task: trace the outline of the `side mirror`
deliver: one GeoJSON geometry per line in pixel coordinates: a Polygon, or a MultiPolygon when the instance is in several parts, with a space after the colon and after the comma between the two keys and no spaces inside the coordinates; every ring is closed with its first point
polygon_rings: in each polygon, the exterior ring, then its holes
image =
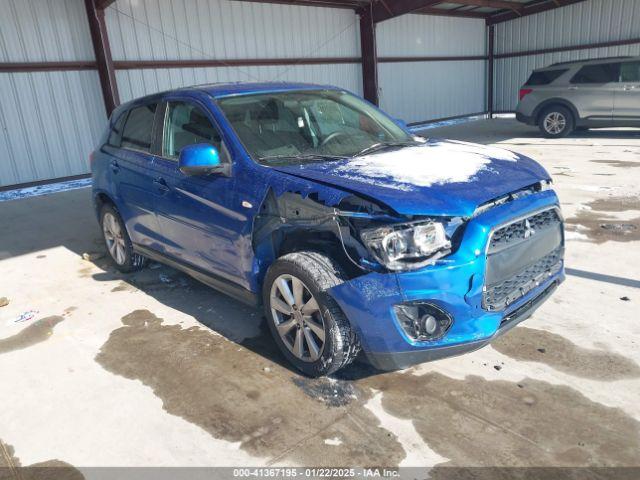
{"type": "Polygon", "coordinates": [[[204,175],[214,173],[226,173],[226,166],[222,163],[219,150],[215,147],[209,144],[193,144],[185,147],[180,151],[179,158],[179,170],[186,175],[192,176],[195,175],[204,175]]]}

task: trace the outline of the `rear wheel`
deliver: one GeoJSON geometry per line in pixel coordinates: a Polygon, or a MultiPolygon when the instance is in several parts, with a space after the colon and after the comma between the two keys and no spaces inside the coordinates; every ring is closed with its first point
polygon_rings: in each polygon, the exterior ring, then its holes
{"type": "Polygon", "coordinates": [[[139,270],[144,267],[146,261],[145,257],[135,253],[124,224],[117,210],[111,204],[107,204],[102,207],[100,217],[102,230],[106,248],[117,269],[125,273],[139,270]]]}
{"type": "Polygon", "coordinates": [[[317,252],[304,251],[288,254],[275,261],[267,273],[263,288],[263,298],[268,324],[275,341],[288,361],[305,374],[314,377],[330,374],[352,362],[360,351],[360,346],[356,336],[347,318],[326,290],[341,283],[341,272],[329,258],[317,252]]]}
{"type": "Polygon", "coordinates": [[[565,137],[571,133],[574,129],[575,122],[572,113],[565,107],[559,105],[546,108],[540,115],[538,123],[540,129],[546,138],[560,138],[565,137]]]}

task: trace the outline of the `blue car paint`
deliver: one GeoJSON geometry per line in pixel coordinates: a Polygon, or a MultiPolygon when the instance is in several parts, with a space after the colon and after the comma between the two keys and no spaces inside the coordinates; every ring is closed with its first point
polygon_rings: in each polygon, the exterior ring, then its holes
{"type": "Polygon", "coordinates": [[[425,349],[436,349],[450,346],[489,340],[497,334],[502,319],[547,288],[551,283],[564,281],[563,270],[501,312],[488,312],[482,308],[482,279],[485,268],[485,253],[487,246],[488,234],[493,226],[503,223],[505,219],[514,218],[526,213],[559,205],[555,192],[547,191],[533,197],[525,197],[491,209],[469,221],[460,245],[455,253],[419,270],[389,274],[371,273],[334,287],[329,292],[352,321],[369,357],[425,349]],[[428,300],[451,314],[455,321],[447,335],[438,340],[427,342],[413,342],[404,332],[398,322],[393,309],[394,305],[413,300],[428,300]]]}
{"type": "MultiPolygon", "coordinates": [[[[107,195],[118,208],[133,241],[188,264],[196,265],[259,296],[262,280],[270,262],[261,250],[254,251],[252,243],[253,221],[268,192],[279,196],[286,192],[298,193],[304,198],[312,194],[320,202],[332,207],[353,194],[387,205],[401,217],[405,215],[431,215],[469,218],[460,246],[454,253],[416,271],[400,272],[371,272],[347,281],[329,290],[354,327],[367,354],[373,359],[378,355],[433,351],[456,345],[481,345],[495,336],[504,317],[542,292],[549,284],[562,282],[565,268],[503,311],[491,312],[482,309],[480,302],[485,263],[483,255],[475,255],[477,251],[484,252],[491,228],[519,215],[546,206],[556,206],[560,203],[552,191],[539,192],[493,208],[473,218],[473,212],[484,202],[550,178],[547,172],[534,161],[518,154],[517,161],[494,160],[467,182],[438,184],[413,189],[408,193],[341,176],[334,171],[345,162],[271,168],[260,165],[252,160],[216,104],[216,99],[226,96],[293,90],[335,89],[335,87],[288,83],[231,84],[186,88],[134,101],[120,107],[112,115],[110,127],[124,110],[153,98],[160,100],[186,100],[200,106],[221,133],[232,162],[230,177],[187,177],[178,170],[177,163],[152,155],[146,155],[146,172],[141,163],[141,154],[128,151],[115,152],[104,146],[108,134],[103,135],[100,148],[94,152],[93,173],[94,196],[107,195]],[[404,333],[395,316],[393,305],[409,300],[428,300],[448,311],[454,320],[451,330],[441,339],[430,342],[414,342],[404,333]],[[153,183],[156,175],[167,179],[168,191],[153,183]],[[116,159],[117,169],[111,164],[116,159]]],[[[447,141],[429,140],[424,148],[446,147],[447,141]]]]}

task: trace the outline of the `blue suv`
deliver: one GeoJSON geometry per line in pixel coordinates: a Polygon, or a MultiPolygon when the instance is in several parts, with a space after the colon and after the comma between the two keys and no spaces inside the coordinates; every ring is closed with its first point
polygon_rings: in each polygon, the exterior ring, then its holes
{"type": "Polygon", "coordinates": [[[94,202],[108,252],[119,270],[127,272],[142,268],[148,258],[167,264],[249,304],[263,306],[272,335],[287,360],[310,377],[329,374],[350,363],[361,352],[378,369],[391,370],[480,348],[530,315],[564,279],[564,245],[563,220],[549,174],[533,160],[508,151],[461,142],[416,137],[402,124],[363,100],[337,87],[284,83],[202,85],[151,95],[120,106],[111,117],[109,126],[91,157],[94,202]]]}

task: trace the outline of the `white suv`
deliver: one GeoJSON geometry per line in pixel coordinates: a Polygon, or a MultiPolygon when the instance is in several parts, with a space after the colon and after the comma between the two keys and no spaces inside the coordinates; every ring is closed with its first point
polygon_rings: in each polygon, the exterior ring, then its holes
{"type": "Polygon", "coordinates": [[[567,136],[575,129],[585,130],[594,127],[640,127],[640,57],[616,57],[611,58],[558,63],[534,71],[519,92],[519,101],[516,111],[517,120],[530,125],[537,125],[546,137],[554,138],[567,136]]]}

